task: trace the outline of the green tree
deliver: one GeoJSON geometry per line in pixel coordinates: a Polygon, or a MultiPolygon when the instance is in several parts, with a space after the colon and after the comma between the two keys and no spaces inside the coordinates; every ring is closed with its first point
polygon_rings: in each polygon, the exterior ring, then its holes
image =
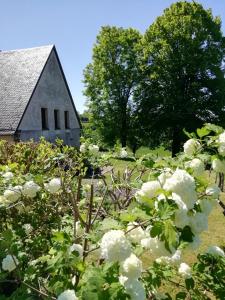
{"type": "Polygon", "coordinates": [[[145,129],[145,133],[149,133],[152,139],[160,143],[163,141],[172,141],[171,144],[173,155],[179,151],[183,137],[183,129],[192,131],[206,122],[220,124],[224,122],[225,85],[223,65],[225,54],[225,40],[221,31],[221,20],[217,17],[213,17],[211,10],[205,10],[199,3],[182,1],[171,5],[171,7],[165,10],[163,15],[159,17],[155,21],[146,32],[144,37],[145,59],[145,79],[142,83],[138,93],[137,100],[140,113],[139,117],[145,129]]]}
{"type": "Polygon", "coordinates": [[[112,146],[117,140],[121,141],[122,147],[126,147],[128,139],[132,137],[132,145],[137,144],[137,139],[131,132],[136,134],[135,126],[136,118],[135,119],[136,109],[133,99],[133,95],[139,83],[141,74],[139,66],[141,58],[143,57],[141,43],[142,36],[138,31],[130,28],[128,29],[106,26],[101,29],[93,49],[93,58],[92,63],[88,65],[84,71],[85,94],[87,98],[87,104],[91,115],[90,122],[96,129],[105,143],[112,146]]]}

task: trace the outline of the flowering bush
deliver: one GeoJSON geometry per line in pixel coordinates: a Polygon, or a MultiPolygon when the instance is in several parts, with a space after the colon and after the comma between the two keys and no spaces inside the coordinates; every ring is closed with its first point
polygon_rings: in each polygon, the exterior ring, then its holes
{"type": "MultiPolygon", "coordinates": [[[[216,172],[225,172],[225,162],[223,149],[225,145],[224,130],[208,123],[205,127],[197,130],[197,134],[190,134],[190,138],[184,145],[184,152],[174,159],[165,158],[148,161],[147,157],[137,160],[134,169],[125,169],[123,174],[111,170],[107,176],[92,173],[91,179],[87,179],[85,160],[89,160],[93,166],[93,171],[97,167],[104,167],[108,162],[109,155],[101,154],[97,145],[93,145],[88,142],[82,144],[79,151],[67,146],[58,141],[58,146],[53,146],[42,139],[41,144],[19,143],[9,148],[6,142],[0,142],[0,259],[1,263],[0,282],[0,294],[6,299],[56,299],[60,300],[91,299],[139,299],[210,299],[211,294],[222,300],[224,294],[225,262],[224,250],[213,244],[205,253],[198,255],[198,261],[191,267],[183,260],[183,253],[198,248],[201,243],[201,233],[207,229],[209,216],[214,206],[219,204],[221,191],[217,185],[213,185],[204,174],[209,165],[216,172]],[[174,293],[168,294],[165,285],[169,283],[175,287],[174,293]],[[148,181],[143,180],[144,173],[148,175],[148,181]]],[[[120,157],[126,157],[124,148],[120,157]]]]}

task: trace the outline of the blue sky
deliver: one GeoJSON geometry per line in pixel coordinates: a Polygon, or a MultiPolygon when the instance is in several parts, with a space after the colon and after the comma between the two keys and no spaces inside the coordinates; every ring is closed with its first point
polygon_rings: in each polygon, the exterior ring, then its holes
{"type": "MultiPolygon", "coordinates": [[[[108,25],[112,25],[126,27],[133,27],[139,30],[143,33],[154,20],[157,16],[162,14],[163,10],[175,1],[165,0],[0,0],[0,50],[8,50],[46,45],[55,44],[72,94],[77,108],[79,112],[83,112],[85,99],[82,94],[83,86],[82,82],[83,76],[83,70],[88,63],[91,62],[92,49],[96,36],[99,31],[101,26],[108,25]]],[[[213,14],[221,16],[223,24],[223,31],[225,35],[225,0],[200,0],[205,8],[212,8],[213,14]]]]}

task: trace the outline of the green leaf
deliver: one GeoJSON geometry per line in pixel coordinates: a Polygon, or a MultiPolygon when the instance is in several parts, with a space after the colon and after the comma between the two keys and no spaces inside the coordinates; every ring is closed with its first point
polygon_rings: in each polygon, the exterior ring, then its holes
{"type": "Polygon", "coordinates": [[[187,293],[185,292],[178,292],[180,293],[176,294],[176,300],[185,300],[186,298],[187,293]]]}
{"type": "Polygon", "coordinates": [[[171,220],[166,220],[164,224],[165,226],[165,234],[164,232],[166,241],[168,244],[170,249],[171,249],[176,246],[177,242],[177,233],[175,227],[174,228],[173,224],[171,220]]]}
{"type": "Polygon", "coordinates": [[[182,240],[186,242],[190,242],[189,243],[193,241],[193,236],[194,236],[192,232],[190,227],[189,226],[185,226],[182,231],[181,233],[180,240],[182,240]]]}
{"type": "Polygon", "coordinates": [[[207,129],[209,128],[203,127],[202,128],[198,128],[197,131],[198,136],[201,138],[209,134],[211,130],[207,129]]]}
{"type": "Polygon", "coordinates": [[[152,228],[151,229],[150,233],[153,238],[160,235],[162,232],[164,227],[163,223],[159,222],[155,222],[152,228]]]}
{"type": "Polygon", "coordinates": [[[193,289],[195,284],[193,278],[189,278],[185,280],[185,282],[187,290],[193,289]]]}
{"type": "Polygon", "coordinates": [[[128,222],[133,222],[135,221],[137,217],[134,215],[133,215],[130,213],[125,212],[125,213],[120,214],[120,217],[121,221],[128,222]]]}

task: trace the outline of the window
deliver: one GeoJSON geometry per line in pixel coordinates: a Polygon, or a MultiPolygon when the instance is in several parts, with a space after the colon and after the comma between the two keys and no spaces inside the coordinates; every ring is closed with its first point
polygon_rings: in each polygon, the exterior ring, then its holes
{"type": "Polygon", "coordinates": [[[42,130],[48,130],[48,109],[46,108],[41,108],[41,112],[42,126],[42,130]]]}
{"type": "Polygon", "coordinates": [[[69,111],[65,111],[64,114],[65,125],[65,129],[69,129],[70,128],[69,119],[69,111]]]}
{"type": "Polygon", "coordinates": [[[60,129],[60,121],[59,110],[54,110],[54,117],[55,125],[55,129],[60,129]]]}

